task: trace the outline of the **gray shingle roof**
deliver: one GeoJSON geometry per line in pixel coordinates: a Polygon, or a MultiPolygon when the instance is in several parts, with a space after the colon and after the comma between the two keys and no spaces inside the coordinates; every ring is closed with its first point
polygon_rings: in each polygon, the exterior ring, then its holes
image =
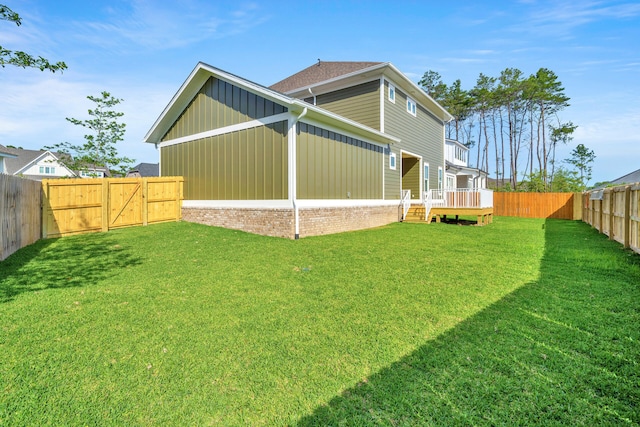
{"type": "Polygon", "coordinates": [[[382,64],[381,62],[346,62],[324,61],[319,62],[270,86],[270,89],[285,93],[331,79],[377,65],[382,64]]]}
{"type": "Polygon", "coordinates": [[[6,158],[5,161],[6,169],[6,173],[11,175],[15,173],[22,168],[32,162],[46,151],[34,150],[17,149],[15,148],[7,147],[0,145],[0,150],[4,153],[11,154],[17,157],[13,158],[6,158]]]}
{"type": "Polygon", "coordinates": [[[155,177],[159,176],[159,163],[140,163],[133,167],[129,174],[135,171],[139,173],[141,177],[155,177]]]}
{"type": "Polygon", "coordinates": [[[616,179],[610,182],[610,184],[630,184],[638,182],[640,182],[640,169],[639,169],[635,171],[616,179]]]}

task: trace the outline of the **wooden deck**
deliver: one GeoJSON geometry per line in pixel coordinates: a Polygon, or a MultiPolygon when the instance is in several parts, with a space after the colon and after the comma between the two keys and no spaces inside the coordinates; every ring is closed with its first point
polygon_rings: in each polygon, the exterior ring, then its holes
{"type": "Polygon", "coordinates": [[[441,218],[448,216],[455,216],[456,220],[460,216],[477,216],[477,224],[480,226],[486,225],[492,223],[493,219],[493,207],[487,208],[475,208],[433,207],[430,212],[429,218],[426,218],[426,222],[430,223],[434,216],[437,223],[441,222],[441,218]]]}
{"type": "Polygon", "coordinates": [[[457,218],[460,216],[477,216],[477,224],[481,226],[492,223],[493,217],[493,208],[473,208],[435,207],[431,208],[429,218],[425,218],[425,208],[423,204],[415,204],[410,207],[404,220],[404,222],[420,223],[431,223],[434,217],[437,223],[448,216],[457,218]]]}

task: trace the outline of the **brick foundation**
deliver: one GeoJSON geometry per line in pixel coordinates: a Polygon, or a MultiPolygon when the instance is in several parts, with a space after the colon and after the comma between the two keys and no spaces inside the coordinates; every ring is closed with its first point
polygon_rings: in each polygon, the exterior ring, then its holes
{"type": "MultiPolygon", "coordinates": [[[[182,219],[186,221],[239,230],[262,235],[295,239],[295,225],[294,210],[290,208],[220,208],[210,207],[204,208],[182,207],[182,219]]],[[[399,210],[397,206],[385,205],[380,206],[322,207],[312,207],[299,208],[299,237],[306,237],[372,228],[399,221],[399,210]]]]}
{"type": "Polygon", "coordinates": [[[182,219],[185,221],[239,230],[262,235],[287,238],[293,238],[295,227],[293,210],[289,208],[188,208],[182,207],[182,219]]]}
{"type": "Polygon", "coordinates": [[[300,237],[305,237],[359,230],[376,227],[399,221],[399,210],[397,206],[358,206],[356,207],[312,208],[301,208],[299,211],[299,223],[300,237]]]}

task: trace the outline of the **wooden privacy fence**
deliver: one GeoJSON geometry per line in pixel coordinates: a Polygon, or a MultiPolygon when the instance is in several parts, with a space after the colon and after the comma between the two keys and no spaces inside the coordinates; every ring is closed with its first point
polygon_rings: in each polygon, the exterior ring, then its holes
{"type": "Polygon", "coordinates": [[[587,192],[583,196],[583,221],[589,224],[611,239],[619,242],[626,248],[630,248],[640,254],[640,182],[632,185],[625,185],[587,192]]]}
{"type": "Polygon", "coordinates": [[[581,193],[540,193],[518,192],[494,192],[494,216],[510,216],[530,218],[551,218],[577,220],[582,219],[581,193]]]}
{"type": "Polygon", "coordinates": [[[42,229],[42,238],[56,237],[88,232],[105,231],[117,228],[171,221],[181,220],[181,201],[183,197],[183,177],[155,177],[151,178],[65,179],[43,180],[42,185],[43,194],[42,229]]]}
{"type": "Polygon", "coordinates": [[[41,215],[40,211],[41,199],[41,186],[40,182],[0,173],[0,262],[19,249],[35,242],[40,239],[41,223],[41,215]]]}

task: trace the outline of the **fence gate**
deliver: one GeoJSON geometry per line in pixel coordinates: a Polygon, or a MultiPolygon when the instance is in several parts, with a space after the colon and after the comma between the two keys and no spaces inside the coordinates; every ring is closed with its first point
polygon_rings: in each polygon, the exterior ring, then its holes
{"type": "Polygon", "coordinates": [[[42,237],[47,238],[96,231],[106,231],[110,229],[170,221],[177,221],[181,219],[181,203],[183,196],[183,177],[155,177],[151,178],[65,179],[43,180],[43,208],[42,237]]]}
{"type": "Polygon", "coordinates": [[[134,181],[136,182],[126,181],[109,181],[107,185],[109,194],[108,199],[108,223],[106,224],[108,229],[140,225],[144,224],[143,215],[143,190],[142,181],[134,181]]]}

